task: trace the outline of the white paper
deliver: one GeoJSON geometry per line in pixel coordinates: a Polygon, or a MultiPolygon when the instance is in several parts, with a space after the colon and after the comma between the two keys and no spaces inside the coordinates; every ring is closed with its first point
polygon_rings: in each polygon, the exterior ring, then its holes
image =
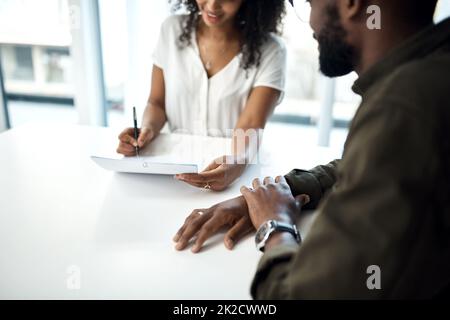
{"type": "Polygon", "coordinates": [[[175,134],[162,134],[146,148],[140,151],[139,157],[124,157],[111,151],[111,147],[105,150],[101,150],[90,158],[104,169],[117,172],[130,173],[156,174],[161,175],[172,175],[186,173],[197,173],[218,157],[225,155],[230,153],[231,139],[175,134]]]}

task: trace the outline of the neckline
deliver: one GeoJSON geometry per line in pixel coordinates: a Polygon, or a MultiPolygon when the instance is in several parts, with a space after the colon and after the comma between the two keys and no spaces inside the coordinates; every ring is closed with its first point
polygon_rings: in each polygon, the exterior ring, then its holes
{"type": "Polygon", "coordinates": [[[200,66],[201,66],[203,72],[209,81],[215,78],[226,71],[234,62],[241,55],[241,51],[233,57],[226,65],[213,75],[209,77],[208,73],[201,59],[200,55],[200,51],[198,46],[197,33],[197,29],[196,26],[193,30],[192,38],[191,41],[193,45],[194,50],[200,66]]]}

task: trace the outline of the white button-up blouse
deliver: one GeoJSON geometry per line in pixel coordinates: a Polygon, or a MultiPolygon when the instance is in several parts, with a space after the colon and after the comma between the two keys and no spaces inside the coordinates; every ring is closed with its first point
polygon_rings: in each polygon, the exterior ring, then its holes
{"type": "Polygon", "coordinates": [[[279,102],[283,99],[284,92],[286,65],[286,50],[282,40],[278,37],[272,34],[262,49],[262,55],[259,67],[254,66],[246,71],[240,66],[240,62],[242,54],[238,54],[232,61],[213,77],[208,78],[206,71],[200,58],[195,31],[192,37],[191,45],[180,48],[179,37],[182,31],[182,22],[186,15],[172,15],[162,25],[158,42],[153,55],[153,61],[155,65],[163,70],[165,85],[165,101],[166,111],[169,127],[172,132],[214,136],[231,136],[241,113],[244,109],[252,89],[256,87],[269,87],[281,91],[279,102]]]}

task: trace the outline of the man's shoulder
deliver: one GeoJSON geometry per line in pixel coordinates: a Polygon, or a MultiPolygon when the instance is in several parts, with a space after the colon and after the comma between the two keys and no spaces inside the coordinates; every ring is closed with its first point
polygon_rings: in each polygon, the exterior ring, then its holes
{"type": "Polygon", "coordinates": [[[385,90],[390,89],[390,93],[394,94],[413,96],[419,99],[436,98],[440,96],[450,99],[450,95],[448,95],[448,79],[450,79],[450,52],[447,54],[435,55],[425,58],[412,61],[399,67],[390,75],[385,79],[384,84],[385,90]]]}
{"type": "Polygon", "coordinates": [[[413,111],[418,115],[422,115],[427,114],[434,117],[442,112],[448,112],[442,107],[450,105],[450,97],[448,83],[448,79],[450,79],[450,54],[444,54],[440,55],[434,55],[423,59],[419,59],[405,64],[399,67],[389,75],[382,80],[379,85],[375,87],[370,100],[373,104],[376,104],[379,108],[388,107],[394,104],[405,109],[408,112],[413,111]]]}

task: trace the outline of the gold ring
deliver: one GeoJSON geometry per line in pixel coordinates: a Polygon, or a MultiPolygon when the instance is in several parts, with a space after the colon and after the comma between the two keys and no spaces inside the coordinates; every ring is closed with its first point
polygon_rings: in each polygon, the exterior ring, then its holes
{"type": "Polygon", "coordinates": [[[211,188],[211,187],[209,183],[208,181],[204,188],[206,190],[210,190],[211,188]]]}
{"type": "Polygon", "coordinates": [[[205,213],[202,211],[198,211],[197,214],[201,216],[205,213]]]}

